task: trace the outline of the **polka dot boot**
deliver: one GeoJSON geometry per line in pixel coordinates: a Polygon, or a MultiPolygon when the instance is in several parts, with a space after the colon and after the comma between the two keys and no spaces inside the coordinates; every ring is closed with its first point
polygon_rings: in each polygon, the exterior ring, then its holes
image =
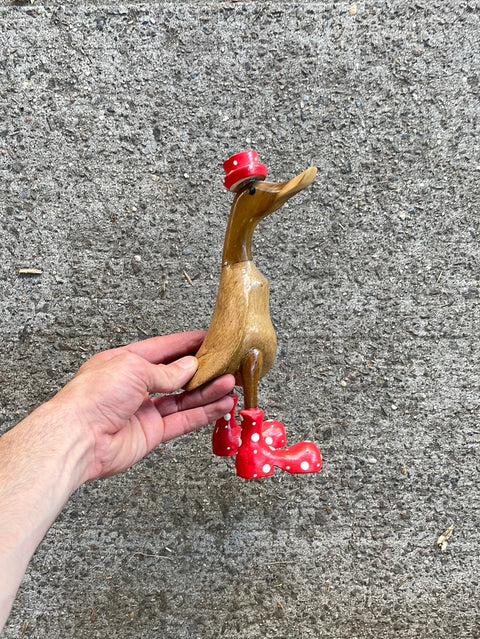
{"type": "Polygon", "coordinates": [[[317,472],[321,469],[322,463],[321,453],[313,442],[300,442],[281,450],[268,445],[262,435],[262,429],[264,412],[258,409],[246,409],[239,412],[242,418],[242,427],[241,442],[236,459],[236,467],[237,475],[246,479],[251,479],[269,476],[274,473],[274,467],[278,467],[290,473],[310,473],[317,472]]]}

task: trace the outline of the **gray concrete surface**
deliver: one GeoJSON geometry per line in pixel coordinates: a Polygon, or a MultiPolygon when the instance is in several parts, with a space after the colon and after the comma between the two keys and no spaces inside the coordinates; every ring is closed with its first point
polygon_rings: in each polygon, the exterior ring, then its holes
{"type": "Polygon", "coordinates": [[[35,554],[4,633],[4,638],[274,638],[480,638],[479,590],[479,328],[479,3],[471,0],[361,1],[355,3],[255,2],[25,4],[2,1],[0,46],[1,300],[0,424],[3,432],[67,381],[85,359],[98,350],[156,334],[207,326],[215,297],[223,235],[231,198],[221,185],[221,162],[231,153],[254,146],[268,165],[270,179],[284,180],[314,163],[320,170],[314,186],[261,225],[254,238],[257,263],[270,280],[272,316],[280,342],[276,364],[259,389],[261,407],[286,424],[290,442],[306,437],[320,443],[325,467],[318,476],[281,475],[250,483],[234,477],[233,462],[212,457],[209,429],[166,445],[123,476],[85,486],[75,494],[35,554]],[[452,522],[456,526],[444,553],[434,543],[452,522]],[[21,277],[21,267],[39,268],[39,277],[21,277]]]}

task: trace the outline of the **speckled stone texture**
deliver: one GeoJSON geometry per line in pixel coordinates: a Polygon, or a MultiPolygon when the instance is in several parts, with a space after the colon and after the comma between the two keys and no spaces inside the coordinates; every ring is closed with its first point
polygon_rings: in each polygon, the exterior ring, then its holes
{"type": "Polygon", "coordinates": [[[289,440],[312,439],[323,449],[324,467],[319,475],[291,476],[277,471],[273,478],[248,482],[235,477],[233,461],[210,454],[210,428],[162,447],[125,475],[84,486],[74,495],[34,556],[4,634],[5,639],[25,638],[302,639],[474,639],[480,637],[479,590],[480,324],[479,199],[479,2],[469,0],[323,2],[221,2],[100,4],[14,3],[0,2],[0,395],[0,428],[2,432],[58,389],[95,351],[153,335],[207,326],[215,299],[224,231],[232,196],[221,186],[223,159],[244,148],[256,148],[273,181],[288,179],[313,163],[320,170],[314,185],[260,225],[254,236],[256,262],[271,284],[271,312],[280,345],[274,367],[260,385],[260,408],[285,424],[289,440]],[[452,522],[456,525],[444,552],[434,543],[452,522]],[[21,268],[38,268],[40,275],[21,275],[21,268]]]}

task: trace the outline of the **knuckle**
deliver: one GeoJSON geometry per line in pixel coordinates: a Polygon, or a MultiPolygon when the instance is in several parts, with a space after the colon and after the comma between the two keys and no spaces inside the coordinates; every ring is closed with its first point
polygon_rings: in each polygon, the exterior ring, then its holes
{"type": "Polygon", "coordinates": [[[169,365],[159,364],[161,365],[157,365],[158,377],[165,389],[164,392],[171,392],[177,388],[175,375],[169,365]]]}

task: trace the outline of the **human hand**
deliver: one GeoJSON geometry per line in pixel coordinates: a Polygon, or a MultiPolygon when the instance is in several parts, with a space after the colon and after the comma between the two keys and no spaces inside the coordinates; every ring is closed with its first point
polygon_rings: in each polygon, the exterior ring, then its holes
{"type": "Polygon", "coordinates": [[[118,473],[134,464],[160,443],[205,425],[232,410],[234,401],[228,394],[234,386],[234,376],[226,375],[190,392],[176,393],[193,375],[198,365],[196,358],[188,355],[197,351],[206,334],[202,330],[150,339],[100,353],[94,356],[81,367],[75,377],[57,394],[0,437],[0,572],[2,586],[0,590],[0,632],[9,612],[26,567],[35,549],[71,494],[84,482],[118,473]],[[151,397],[163,393],[167,395],[151,397]]]}
{"type": "Polygon", "coordinates": [[[233,375],[225,375],[191,392],[174,393],[187,383],[197,369],[198,361],[188,354],[197,351],[205,336],[203,330],[153,338],[96,354],[81,367],[76,375],[49,403],[69,412],[69,420],[81,424],[84,436],[91,441],[81,482],[116,474],[132,466],[160,443],[182,435],[210,423],[233,408],[233,398],[228,396],[235,383],[233,375]],[[162,393],[169,393],[163,396],[151,397],[162,393]]]}

